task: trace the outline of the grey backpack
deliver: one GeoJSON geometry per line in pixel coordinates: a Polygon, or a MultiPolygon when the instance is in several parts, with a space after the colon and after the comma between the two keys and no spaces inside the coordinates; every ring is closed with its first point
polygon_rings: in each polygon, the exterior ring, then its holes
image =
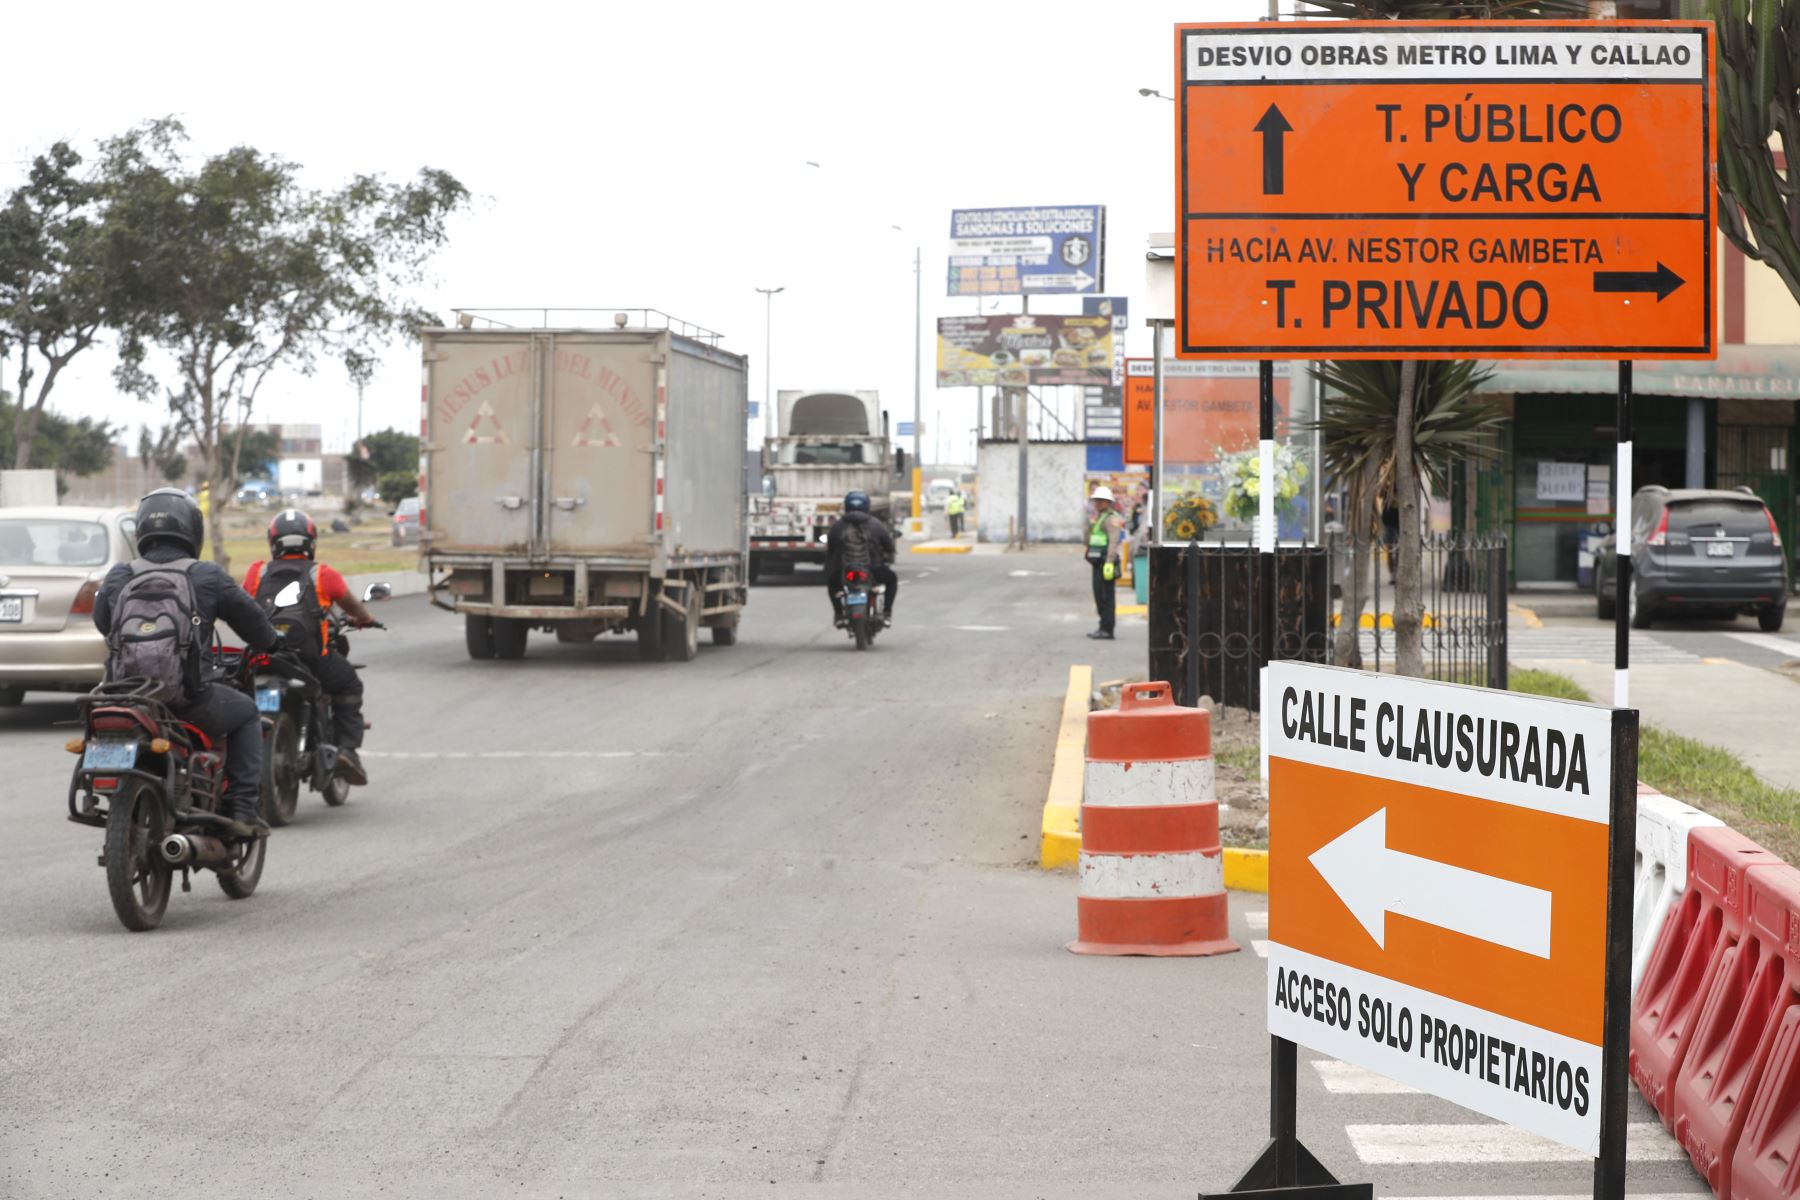
{"type": "Polygon", "coordinates": [[[130,564],[131,575],[112,604],[111,630],[108,636],[108,679],[145,678],[154,684],[155,697],[177,709],[196,700],[200,689],[199,618],[193,585],[188,572],[197,562],[189,557],[159,564],[140,558],[130,564]]]}

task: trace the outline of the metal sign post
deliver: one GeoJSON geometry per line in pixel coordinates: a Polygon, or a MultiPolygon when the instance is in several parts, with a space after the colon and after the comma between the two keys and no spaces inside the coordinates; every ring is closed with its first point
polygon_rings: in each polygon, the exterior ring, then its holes
{"type": "Polygon", "coordinates": [[[1634,586],[1632,582],[1632,544],[1631,509],[1633,497],[1633,454],[1632,407],[1633,363],[1622,359],[1618,365],[1618,383],[1616,417],[1616,440],[1614,541],[1616,549],[1614,706],[1622,708],[1629,706],[1629,632],[1634,586]]]}

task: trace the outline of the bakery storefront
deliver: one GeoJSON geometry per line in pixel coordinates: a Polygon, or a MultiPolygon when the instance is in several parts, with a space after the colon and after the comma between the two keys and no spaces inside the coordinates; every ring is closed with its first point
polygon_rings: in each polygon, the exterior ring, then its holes
{"type": "MultiPolygon", "coordinates": [[[[1478,527],[1508,529],[1511,536],[1514,587],[1588,587],[1586,541],[1613,520],[1612,470],[1615,455],[1617,367],[1611,362],[1519,360],[1496,362],[1480,392],[1506,416],[1499,457],[1480,470],[1472,499],[1478,527]]],[[[1768,503],[1792,556],[1800,520],[1791,465],[1795,449],[1795,406],[1800,397],[1800,347],[1726,345],[1716,361],[1640,361],[1634,365],[1634,481],[1637,486],[1751,488],[1768,503]]]]}

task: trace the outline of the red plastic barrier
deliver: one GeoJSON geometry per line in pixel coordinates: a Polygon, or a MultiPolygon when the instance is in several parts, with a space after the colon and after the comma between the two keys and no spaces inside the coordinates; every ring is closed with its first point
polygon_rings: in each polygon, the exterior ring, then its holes
{"type": "Polygon", "coordinates": [[[1688,887],[1676,909],[1669,915],[1634,999],[1631,1017],[1629,1075],[1666,1124],[1671,1126],[1673,1092],[1695,1019],[1723,952],[1733,946],[1742,935],[1746,872],[1783,865],[1780,859],[1746,837],[1724,826],[1691,830],[1688,845],[1688,887]]]}
{"type": "Polygon", "coordinates": [[[1789,1005],[1776,1020],[1768,1056],[1764,1062],[1760,1086],[1751,1097],[1740,1140],[1734,1154],[1730,1176],[1731,1194],[1721,1200],[1789,1200],[1800,1192],[1800,1007],[1789,1005]]]}
{"type": "Polygon", "coordinates": [[[1673,1094],[1673,1132],[1718,1197],[1729,1196],[1733,1158],[1753,1096],[1760,1085],[1778,1025],[1799,1000],[1795,993],[1800,984],[1800,948],[1790,944],[1791,930],[1800,935],[1800,871],[1786,867],[1747,870],[1742,940],[1722,952],[1683,1056],[1673,1094]]]}

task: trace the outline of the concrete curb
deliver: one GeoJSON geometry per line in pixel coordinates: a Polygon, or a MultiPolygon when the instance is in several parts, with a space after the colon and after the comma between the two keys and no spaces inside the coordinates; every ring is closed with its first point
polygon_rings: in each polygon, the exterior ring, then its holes
{"type": "MultiPolygon", "coordinates": [[[[1085,782],[1086,729],[1092,685],[1092,666],[1072,665],[1055,747],[1051,779],[1041,821],[1040,867],[1046,871],[1077,866],[1081,847],[1079,820],[1085,782]]],[[[1225,887],[1230,890],[1268,893],[1268,851],[1227,847],[1221,852],[1225,887]]]]}
{"type": "Polygon", "coordinates": [[[1228,847],[1222,851],[1223,861],[1224,885],[1229,890],[1263,893],[1269,892],[1268,875],[1268,852],[1264,850],[1234,848],[1228,847]]]}
{"type": "Polygon", "coordinates": [[[1092,666],[1072,665],[1055,748],[1051,779],[1042,815],[1040,867],[1046,870],[1073,867],[1078,861],[1080,848],[1079,815],[1084,785],[1087,718],[1092,687],[1092,666]]]}

